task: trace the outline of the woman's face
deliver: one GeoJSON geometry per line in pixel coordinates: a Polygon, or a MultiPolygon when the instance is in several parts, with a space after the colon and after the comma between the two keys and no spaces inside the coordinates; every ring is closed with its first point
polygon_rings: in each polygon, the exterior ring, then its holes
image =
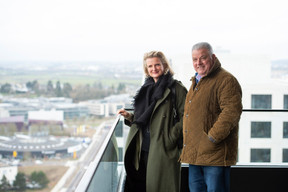
{"type": "Polygon", "coordinates": [[[149,76],[151,76],[154,80],[156,83],[157,81],[162,74],[163,76],[164,71],[164,67],[161,61],[158,57],[155,57],[151,58],[147,58],[146,61],[147,69],[149,76]]]}

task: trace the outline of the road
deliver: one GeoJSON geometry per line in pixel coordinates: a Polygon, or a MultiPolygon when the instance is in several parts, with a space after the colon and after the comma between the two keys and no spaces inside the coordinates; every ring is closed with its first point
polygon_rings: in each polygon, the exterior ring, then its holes
{"type": "Polygon", "coordinates": [[[74,192],[77,187],[86,170],[86,169],[89,165],[95,158],[99,150],[109,131],[109,129],[105,128],[105,123],[102,124],[102,125],[98,127],[96,132],[93,137],[93,140],[85,152],[81,157],[80,160],[67,162],[67,164],[70,168],[68,170],[65,174],[53,189],[51,192],[74,192]]]}

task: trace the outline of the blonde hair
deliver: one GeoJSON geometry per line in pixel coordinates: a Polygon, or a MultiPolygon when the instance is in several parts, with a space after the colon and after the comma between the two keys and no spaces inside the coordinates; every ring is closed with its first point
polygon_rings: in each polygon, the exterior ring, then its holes
{"type": "Polygon", "coordinates": [[[171,75],[174,75],[174,72],[169,64],[169,63],[164,54],[160,51],[151,51],[146,53],[145,52],[143,59],[143,66],[144,72],[147,78],[148,77],[149,77],[148,69],[147,68],[147,64],[146,60],[149,58],[153,58],[155,57],[159,58],[162,64],[163,64],[164,70],[164,74],[167,74],[169,71],[171,75]]]}

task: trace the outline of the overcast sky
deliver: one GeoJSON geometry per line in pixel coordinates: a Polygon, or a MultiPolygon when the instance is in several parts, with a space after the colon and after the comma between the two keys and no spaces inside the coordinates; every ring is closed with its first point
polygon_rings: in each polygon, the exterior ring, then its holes
{"type": "Polygon", "coordinates": [[[169,58],[173,55],[190,53],[192,45],[200,41],[210,42],[215,47],[229,50],[233,53],[263,54],[268,55],[273,59],[288,59],[288,11],[287,0],[213,0],[209,1],[201,0],[78,0],[0,0],[0,61],[38,60],[43,61],[132,61],[142,60],[143,53],[152,50],[162,50],[169,58]]]}

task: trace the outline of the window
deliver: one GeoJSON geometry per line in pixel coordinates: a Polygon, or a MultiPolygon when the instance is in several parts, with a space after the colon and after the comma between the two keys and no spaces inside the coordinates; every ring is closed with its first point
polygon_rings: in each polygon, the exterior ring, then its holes
{"type": "Polygon", "coordinates": [[[288,138],[288,122],[283,122],[283,138],[288,138]]]}
{"type": "Polygon", "coordinates": [[[251,149],[251,156],[250,161],[253,162],[270,162],[271,154],[271,150],[269,149],[251,149]]]}
{"type": "Polygon", "coordinates": [[[282,108],[287,109],[288,109],[288,95],[284,95],[284,107],[282,108]]]}
{"type": "Polygon", "coordinates": [[[271,138],[271,122],[251,122],[251,138],[271,138]]]}
{"type": "Polygon", "coordinates": [[[283,154],[282,159],[283,157],[283,162],[288,162],[288,149],[283,149],[283,154]]]}
{"type": "Polygon", "coordinates": [[[251,106],[252,109],[271,109],[272,104],[271,100],[272,102],[272,96],[270,95],[252,95],[252,99],[251,106]]]}

